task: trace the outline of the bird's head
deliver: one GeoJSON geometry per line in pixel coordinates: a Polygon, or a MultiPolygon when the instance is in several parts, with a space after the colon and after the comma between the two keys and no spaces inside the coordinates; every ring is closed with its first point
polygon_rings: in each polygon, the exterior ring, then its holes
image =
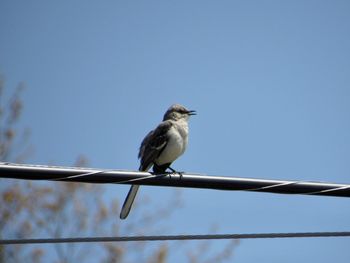
{"type": "Polygon", "coordinates": [[[167,111],[164,116],[163,119],[163,121],[168,120],[174,120],[176,121],[182,119],[188,120],[189,116],[194,115],[196,115],[196,111],[187,109],[183,106],[179,104],[173,104],[167,111]]]}

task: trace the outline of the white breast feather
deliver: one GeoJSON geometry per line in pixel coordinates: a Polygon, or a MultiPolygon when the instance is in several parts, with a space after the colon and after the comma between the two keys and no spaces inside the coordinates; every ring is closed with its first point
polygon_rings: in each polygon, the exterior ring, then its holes
{"type": "Polygon", "coordinates": [[[171,163],[177,159],[180,155],[182,155],[186,148],[187,144],[187,136],[185,136],[185,139],[182,135],[184,134],[180,134],[178,130],[173,127],[172,126],[168,132],[169,138],[169,140],[166,146],[166,147],[161,154],[157,159],[156,162],[158,165],[162,165],[167,163],[171,163]]]}

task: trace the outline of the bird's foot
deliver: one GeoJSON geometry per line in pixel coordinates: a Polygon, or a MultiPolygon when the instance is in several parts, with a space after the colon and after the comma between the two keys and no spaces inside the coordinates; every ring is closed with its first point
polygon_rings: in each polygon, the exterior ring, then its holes
{"type": "Polygon", "coordinates": [[[181,177],[179,178],[182,179],[182,177],[185,172],[180,171],[182,172],[180,172],[175,170],[169,166],[168,169],[171,170],[172,174],[177,174],[181,177]]]}

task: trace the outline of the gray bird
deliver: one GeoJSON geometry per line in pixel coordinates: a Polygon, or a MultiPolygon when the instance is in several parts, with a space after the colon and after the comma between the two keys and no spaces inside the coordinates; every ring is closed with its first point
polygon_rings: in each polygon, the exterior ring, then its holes
{"type": "MultiPolygon", "coordinates": [[[[193,110],[187,110],[184,106],[177,104],[173,104],[166,112],[161,123],[153,130],[149,132],[142,142],[139,151],[138,157],[140,160],[140,164],[139,171],[148,171],[153,165],[153,171],[156,173],[164,173],[168,168],[173,172],[177,172],[169,166],[177,159],[177,158],[183,154],[186,149],[188,141],[188,121],[190,116],[197,113],[193,110]]],[[[120,219],[125,219],[128,215],[140,185],[132,185],[124,202],[120,215],[120,219]]]]}

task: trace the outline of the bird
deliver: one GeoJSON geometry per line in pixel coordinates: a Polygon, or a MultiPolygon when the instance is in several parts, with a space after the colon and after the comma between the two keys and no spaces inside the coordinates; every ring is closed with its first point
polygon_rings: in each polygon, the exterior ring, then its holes
{"type": "MultiPolygon", "coordinates": [[[[167,169],[171,170],[173,172],[177,172],[169,166],[180,156],[185,152],[188,142],[188,132],[189,134],[188,122],[191,115],[196,115],[196,110],[190,110],[179,104],[172,104],[165,113],[162,121],[155,129],[150,131],[143,140],[140,146],[138,156],[140,162],[139,171],[148,171],[153,165],[153,172],[156,174],[165,173],[167,169]]],[[[120,215],[120,219],[126,219],[129,213],[139,188],[139,185],[132,185],[124,202],[120,215]]]]}

